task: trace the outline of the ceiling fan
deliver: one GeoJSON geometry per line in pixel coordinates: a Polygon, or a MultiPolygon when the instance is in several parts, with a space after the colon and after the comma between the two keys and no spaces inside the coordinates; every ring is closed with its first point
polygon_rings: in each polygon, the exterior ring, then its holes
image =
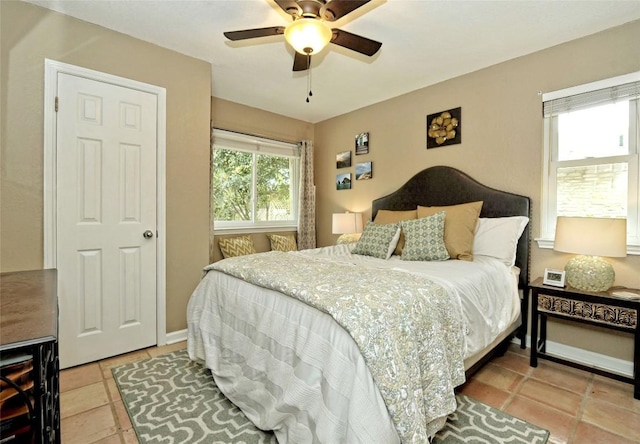
{"type": "Polygon", "coordinates": [[[341,18],[369,2],[371,0],[274,0],[277,5],[293,18],[293,22],[286,26],[279,26],[224,32],[224,36],[233,41],[277,35],[284,35],[286,40],[296,51],[294,56],[293,71],[304,71],[310,67],[310,57],[323,49],[329,42],[368,56],[373,56],[380,48],[382,43],[338,29],[333,29],[325,22],[332,22],[341,18]]]}

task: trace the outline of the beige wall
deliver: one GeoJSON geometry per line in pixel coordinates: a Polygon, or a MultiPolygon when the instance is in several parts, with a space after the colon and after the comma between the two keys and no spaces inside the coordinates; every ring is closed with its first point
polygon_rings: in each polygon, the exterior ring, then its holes
{"type": "Polygon", "coordinates": [[[210,64],[136,39],[23,2],[1,1],[0,5],[1,25],[1,109],[0,126],[1,140],[0,227],[0,271],[35,269],[43,268],[43,126],[44,58],[51,59],[164,87],[167,92],[166,144],[167,170],[166,184],[167,206],[167,332],[186,329],[186,303],[201,274],[201,268],[208,263],[209,192],[209,137],[211,78],[210,64]]]}
{"type": "MultiPolygon", "coordinates": [[[[393,191],[412,175],[429,166],[446,165],[457,167],[486,185],[529,196],[532,200],[534,238],[540,235],[540,209],[543,141],[540,91],[551,91],[640,70],[640,20],[632,23],[478,71],[319,123],[315,128],[315,165],[318,202],[318,238],[320,247],[335,242],[335,236],[331,234],[331,213],[343,211],[363,211],[370,217],[371,201],[393,191]],[[368,131],[370,135],[370,154],[352,157],[351,177],[355,175],[355,162],[373,161],[373,180],[354,181],[352,190],[336,191],[334,182],[336,176],[335,153],[354,149],[354,134],[368,131]],[[458,106],[462,106],[462,144],[426,150],[426,115],[458,106]]],[[[569,326],[554,323],[550,330],[550,339],[628,360],[632,359],[632,346],[628,336],[586,333],[569,326]]],[[[640,255],[613,261],[617,275],[616,284],[640,288],[640,255]]],[[[540,276],[545,267],[562,268],[570,256],[538,248],[534,241],[532,252],[532,278],[540,276]]]]}
{"type": "Polygon", "coordinates": [[[314,125],[310,123],[280,115],[221,99],[211,97],[211,112],[212,126],[216,128],[248,134],[290,143],[296,143],[302,140],[314,140],[314,125]]]}

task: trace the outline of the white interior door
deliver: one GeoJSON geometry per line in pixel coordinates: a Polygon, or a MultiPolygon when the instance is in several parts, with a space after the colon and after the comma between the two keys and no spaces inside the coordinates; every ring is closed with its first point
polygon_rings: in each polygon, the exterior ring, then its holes
{"type": "Polygon", "coordinates": [[[142,348],[156,344],[156,228],[157,205],[156,196],[157,96],[150,93],[59,72],[57,80],[58,102],[56,153],[56,256],[60,317],[59,346],[61,367],[65,368],[142,348]]]}

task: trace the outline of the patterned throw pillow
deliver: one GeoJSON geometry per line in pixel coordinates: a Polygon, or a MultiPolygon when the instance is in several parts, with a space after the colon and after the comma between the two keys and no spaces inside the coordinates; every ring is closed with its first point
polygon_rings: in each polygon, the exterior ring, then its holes
{"type": "Polygon", "coordinates": [[[371,256],[382,259],[388,259],[394,251],[400,235],[400,227],[398,223],[382,225],[376,224],[372,221],[368,221],[362,234],[356,245],[352,251],[353,254],[357,254],[371,256]]]}
{"type": "Polygon", "coordinates": [[[292,251],[297,251],[297,246],[295,236],[292,234],[283,235],[267,234],[267,236],[270,240],[271,250],[276,251],[281,251],[285,252],[292,251]]]}
{"type": "Polygon", "coordinates": [[[440,212],[430,216],[414,220],[401,221],[402,227],[405,234],[405,245],[401,257],[402,260],[422,261],[437,261],[446,260],[450,258],[444,242],[445,212],[440,212]]]}
{"type": "Polygon", "coordinates": [[[218,243],[224,258],[246,255],[256,253],[252,238],[248,235],[242,235],[244,236],[230,237],[220,239],[218,243]]]}
{"type": "MultiPolygon", "coordinates": [[[[374,222],[380,224],[386,224],[400,222],[404,220],[410,220],[417,219],[417,210],[395,211],[380,209],[377,213],[374,222]]],[[[393,254],[396,255],[401,255],[405,242],[404,234],[401,229],[400,237],[393,254]]]]}
{"type": "Polygon", "coordinates": [[[483,201],[477,201],[464,204],[445,206],[438,206],[428,207],[418,206],[417,211],[417,217],[421,218],[433,215],[444,210],[445,214],[444,243],[451,258],[456,259],[469,261],[473,261],[473,243],[479,216],[483,205],[483,201]]]}

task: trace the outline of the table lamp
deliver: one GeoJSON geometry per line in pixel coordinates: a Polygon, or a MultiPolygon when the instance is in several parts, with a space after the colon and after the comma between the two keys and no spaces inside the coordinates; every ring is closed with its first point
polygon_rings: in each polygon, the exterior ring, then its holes
{"type": "Polygon", "coordinates": [[[605,261],[602,257],[626,257],[626,219],[616,218],[568,217],[559,216],[557,220],[554,247],[555,251],[578,254],[565,265],[566,282],[571,286],[577,289],[595,292],[606,291],[613,285],[615,278],[615,273],[611,264],[605,261]]]}
{"type": "Polygon", "coordinates": [[[356,242],[363,230],[363,224],[362,213],[354,213],[347,212],[343,213],[334,213],[332,221],[332,234],[341,234],[337,241],[338,244],[356,242]]]}

